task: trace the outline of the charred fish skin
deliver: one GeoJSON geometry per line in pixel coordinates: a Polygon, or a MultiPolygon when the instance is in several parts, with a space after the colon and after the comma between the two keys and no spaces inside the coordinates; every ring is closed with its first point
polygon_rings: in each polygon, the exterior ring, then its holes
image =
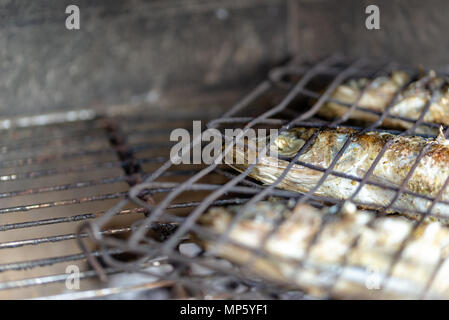
{"type": "MultiPolygon", "coordinates": [[[[272,184],[279,178],[290,161],[313,134],[318,133],[315,139],[299,157],[298,161],[327,169],[348,138],[350,143],[335,165],[334,171],[359,179],[363,178],[386,143],[392,139],[392,142],[378,162],[369,180],[386,186],[398,188],[416,161],[419,154],[423,150],[423,155],[411,177],[406,184],[406,190],[429,198],[424,198],[404,193],[400,195],[389,212],[398,212],[413,217],[425,212],[431,204],[430,198],[435,198],[449,176],[449,142],[442,134],[436,138],[425,138],[418,136],[400,136],[385,132],[376,131],[363,133],[351,128],[324,129],[311,128],[294,128],[278,135],[270,146],[278,156],[260,155],[259,160],[249,175],[265,184],[272,184]]],[[[295,163],[277,186],[283,189],[304,193],[309,191],[317,185],[324,172],[295,163]]],[[[359,182],[330,174],[313,195],[342,200],[350,198],[358,188],[359,182]]],[[[365,184],[353,200],[367,208],[380,209],[388,206],[396,194],[395,190],[380,187],[370,184],[365,184]]],[[[432,214],[445,221],[449,221],[449,205],[439,202],[433,207],[432,214]]],[[[251,160],[257,158],[253,153],[257,152],[240,146],[235,146],[233,151],[236,158],[242,159],[250,155],[251,160]]],[[[236,161],[226,163],[239,171],[243,171],[252,163],[248,162],[241,164],[236,161]]],[[[443,192],[441,200],[449,201],[449,190],[443,192]]]]}
{"type": "MultiPolygon", "coordinates": [[[[411,79],[411,75],[402,71],[393,71],[389,77],[383,76],[373,80],[362,94],[363,88],[368,84],[368,79],[364,78],[351,80],[337,88],[330,97],[333,101],[326,102],[318,111],[318,115],[327,118],[340,118],[348,112],[348,107],[340,103],[351,104],[357,102],[358,97],[362,93],[357,105],[362,108],[380,113],[384,112],[397,93],[399,93],[396,101],[389,110],[390,115],[406,118],[413,121],[407,121],[387,116],[381,125],[389,128],[398,129],[409,129],[420,116],[433,93],[434,99],[422,121],[449,126],[449,83],[447,78],[438,75],[433,71],[416,81],[411,82],[404,90],[399,92],[411,79]]],[[[353,111],[349,118],[372,124],[378,119],[378,115],[358,109],[353,111]]],[[[425,126],[419,126],[416,131],[418,133],[435,134],[438,129],[425,126]]]]}
{"type": "MultiPolygon", "coordinates": [[[[303,290],[312,295],[319,297],[327,294],[329,287],[333,286],[332,297],[346,299],[367,298],[386,299],[419,298],[427,288],[425,298],[436,299],[449,298],[449,264],[445,259],[434,276],[433,273],[441,258],[447,256],[449,240],[449,229],[438,222],[423,223],[413,232],[384,287],[380,287],[380,280],[384,277],[403,241],[410,236],[413,222],[400,216],[386,216],[376,219],[372,226],[368,225],[374,214],[366,211],[357,211],[354,205],[347,203],[339,213],[332,212],[333,208],[318,209],[306,204],[297,205],[292,211],[282,205],[265,201],[261,201],[243,213],[243,218],[233,226],[229,235],[231,241],[219,246],[212,240],[202,240],[201,244],[207,249],[239,265],[249,267],[251,271],[264,278],[303,290]],[[316,241],[307,254],[307,248],[317,235],[316,241]],[[355,247],[350,247],[356,237],[360,237],[355,247]],[[317,236],[325,218],[327,222],[317,236]],[[263,254],[256,254],[254,250],[261,250],[263,254]],[[346,255],[345,266],[341,265],[346,255]],[[338,281],[333,283],[338,273],[338,281]]],[[[217,234],[223,233],[241,207],[230,209],[219,207],[213,208],[200,219],[200,224],[217,234]]]]}

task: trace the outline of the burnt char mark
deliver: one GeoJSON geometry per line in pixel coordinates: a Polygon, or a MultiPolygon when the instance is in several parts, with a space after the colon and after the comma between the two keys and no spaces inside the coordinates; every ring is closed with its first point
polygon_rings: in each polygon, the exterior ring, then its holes
{"type": "MultiPolygon", "coordinates": [[[[132,187],[139,183],[143,182],[145,173],[142,168],[141,163],[137,160],[133,151],[127,143],[127,139],[126,136],[121,129],[119,124],[116,120],[108,118],[109,119],[105,119],[105,129],[108,135],[109,141],[111,145],[116,152],[118,157],[122,164],[121,166],[125,173],[127,177],[127,182],[130,187],[132,187]]],[[[154,200],[149,193],[145,193],[145,194],[141,196],[141,199],[151,204],[155,204],[154,200]]],[[[144,211],[145,215],[148,215],[147,210],[144,211]]]]}
{"type": "Polygon", "coordinates": [[[435,162],[437,164],[445,165],[445,164],[449,163],[449,149],[447,146],[439,144],[434,144],[427,153],[427,156],[432,158],[435,162]]]}

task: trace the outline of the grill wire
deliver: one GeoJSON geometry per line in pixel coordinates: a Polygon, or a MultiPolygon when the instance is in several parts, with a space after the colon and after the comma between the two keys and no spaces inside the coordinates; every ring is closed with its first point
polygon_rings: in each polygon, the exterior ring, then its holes
{"type": "MultiPolygon", "coordinates": [[[[255,164],[250,165],[242,174],[226,174],[232,178],[223,185],[197,183],[200,179],[218,169],[216,164],[209,165],[180,183],[170,185],[155,181],[173,165],[170,161],[166,162],[141,183],[131,188],[128,198],[120,202],[98,221],[84,225],[84,230],[89,229],[91,237],[100,244],[105,253],[104,258],[108,265],[124,270],[131,271],[139,269],[138,263],[120,263],[106,251],[114,247],[135,252],[147,257],[166,256],[171,260],[180,262],[187,265],[194,262],[201,263],[200,257],[189,259],[179,254],[178,245],[188,233],[193,232],[208,237],[207,232],[195,223],[199,217],[211,206],[222,197],[230,193],[244,195],[245,208],[270,196],[296,200],[296,204],[305,202],[314,203],[324,202],[342,205],[343,201],[313,194],[330,175],[350,179],[359,183],[357,189],[348,200],[358,204],[356,197],[365,184],[369,184],[393,190],[395,194],[392,201],[379,213],[395,208],[394,203],[402,193],[430,200],[431,204],[425,212],[413,212],[421,216],[394,255],[391,263],[382,279],[381,286],[386,284],[407,243],[411,238],[413,233],[430,213],[437,202],[446,203],[441,199],[443,191],[449,183],[448,177],[438,195],[434,198],[407,190],[406,186],[424,153],[425,149],[420,152],[414,164],[398,188],[368,180],[376,166],[393,141],[392,139],[385,144],[368,171],[362,179],[332,170],[351,142],[349,137],[328,168],[324,168],[304,162],[298,161],[299,156],[314,142],[321,130],[317,130],[299,151],[280,177],[269,186],[262,186],[247,179],[255,164]],[[132,201],[148,210],[150,214],[136,225],[128,239],[119,241],[101,234],[100,231],[105,221],[116,214],[128,201],[132,201]],[[319,182],[308,192],[302,194],[279,190],[275,187],[281,182],[294,163],[323,173],[319,182]],[[195,208],[190,214],[182,219],[166,211],[176,198],[184,192],[206,190],[211,192],[195,208]],[[170,237],[162,243],[155,243],[145,236],[145,228],[161,221],[177,221],[179,225],[170,237]],[[158,192],[161,188],[167,188],[167,195],[156,205],[151,205],[141,200],[143,194],[158,192]]],[[[269,74],[269,78],[222,116],[208,123],[207,128],[216,128],[222,125],[231,125],[240,124],[244,131],[261,124],[278,125],[280,132],[295,126],[307,126],[323,128],[336,128],[348,120],[351,113],[356,109],[378,114],[378,120],[366,128],[359,128],[361,133],[376,130],[387,131],[379,128],[386,117],[396,118],[410,123],[412,127],[402,132],[394,132],[399,135],[415,134],[415,129],[421,125],[438,128],[436,124],[423,121],[425,114],[429,110],[433,97],[428,100],[418,119],[410,119],[389,114],[389,109],[393,106],[399,95],[413,80],[411,80],[401,88],[383,112],[377,112],[358,106],[358,102],[371,82],[366,83],[354,104],[337,103],[347,106],[347,111],[344,116],[333,121],[324,122],[313,117],[324,103],[332,101],[330,96],[337,87],[351,77],[369,76],[373,79],[378,76],[387,74],[398,66],[393,63],[386,63],[379,68],[378,64],[362,59],[347,63],[341,56],[333,56],[306,69],[294,63],[274,70],[269,74]],[[243,117],[238,114],[266,94],[272,87],[284,89],[285,93],[280,102],[255,117],[243,117]],[[284,112],[298,96],[317,99],[315,103],[310,109],[296,115],[293,120],[272,118],[284,112]],[[306,87],[311,80],[323,74],[332,75],[333,79],[324,93],[313,92],[306,87]],[[285,79],[292,76],[298,76],[297,80],[293,82],[285,79]]],[[[231,243],[237,246],[245,246],[232,240],[229,235],[233,227],[240,221],[245,210],[243,209],[236,214],[224,233],[218,236],[217,244],[231,243]]],[[[332,285],[326,288],[330,299],[335,286],[345,265],[350,250],[356,247],[359,236],[352,243],[332,281],[332,285]]],[[[305,261],[325,226],[324,221],[306,251],[306,256],[300,260],[305,261]]],[[[426,291],[432,284],[444,257],[442,257],[420,297],[425,297],[426,291]]],[[[177,280],[182,278],[181,267],[168,278],[177,280]]],[[[98,266],[97,271],[99,275],[105,277],[103,270],[91,255],[92,264],[98,266]]],[[[208,267],[233,274],[236,270],[223,270],[213,265],[205,263],[208,267]]],[[[254,257],[264,255],[264,251],[247,248],[253,252],[254,257]]],[[[201,142],[197,140],[191,143],[190,148],[201,142]]],[[[448,136],[448,128],[444,126],[444,136],[448,136]]],[[[297,273],[301,273],[301,263],[298,263],[297,273]]],[[[368,225],[372,226],[376,219],[372,218],[368,225]]],[[[279,223],[270,233],[276,233],[279,223]]],[[[261,249],[269,237],[265,237],[261,249]]]]}
{"type": "MultiPolygon", "coordinates": [[[[382,210],[395,209],[395,202],[402,193],[430,200],[431,204],[425,212],[416,212],[420,217],[394,256],[382,281],[383,285],[387,283],[393,269],[416,228],[421,225],[437,202],[444,203],[442,193],[449,183],[449,177],[435,198],[407,190],[406,186],[425,150],[421,151],[399,188],[368,179],[393,140],[386,143],[363,178],[334,171],[334,167],[350,143],[348,139],[327,168],[300,161],[299,157],[316,139],[320,131],[315,132],[299,151],[278,179],[268,186],[257,183],[247,177],[256,164],[250,165],[243,173],[237,173],[217,164],[192,166],[195,169],[175,166],[167,156],[171,144],[152,138],[171,131],[165,127],[148,129],[151,122],[168,121],[170,129],[192,125],[184,117],[181,122],[164,115],[160,121],[150,114],[113,119],[99,117],[59,129],[57,125],[46,125],[20,135],[20,130],[3,140],[1,154],[24,150],[32,155],[1,161],[1,170],[20,169],[35,165],[50,165],[48,167],[3,174],[0,178],[1,182],[24,181],[70,174],[88,173],[106,169],[122,170],[125,174],[89,180],[0,192],[0,199],[35,195],[124,183],[130,186],[114,192],[67,199],[4,207],[0,208],[0,214],[30,213],[35,210],[94,203],[111,200],[114,205],[107,210],[0,225],[0,232],[66,223],[77,223],[77,232],[17,240],[0,243],[0,249],[11,249],[42,244],[77,240],[82,252],[47,258],[0,264],[0,272],[22,270],[87,259],[91,267],[81,272],[81,278],[97,277],[106,281],[115,274],[123,272],[138,273],[159,280],[140,286],[122,286],[113,292],[171,287],[171,297],[235,298],[235,288],[228,288],[217,294],[215,279],[225,276],[266,298],[283,297],[289,292],[295,297],[305,298],[299,291],[276,281],[266,282],[217,258],[213,259],[200,253],[193,256],[182,254],[180,247],[189,242],[189,234],[195,233],[206,238],[214,238],[217,244],[231,243],[251,251],[255,257],[265,255],[262,247],[256,250],[230,239],[231,230],[243,217],[243,209],[236,214],[224,234],[214,235],[196,222],[211,206],[224,206],[238,204],[249,207],[258,201],[274,197],[297,203],[308,203],[321,207],[323,203],[343,206],[343,200],[313,194],[330,175],[352,180],[360,184],[348,200],[358,204],[355,197],[366,184],[373,185],[395,191],[394,199],[382,210]],[[323,173],[321,179],[308,193],[297,193],[276,188],[291,168],[294,163],[323,173]],[[44,157],[33,156],[33,150],[43,148],[56,141],[62,146],[63,153],[52,153],[44,157]],[[103,155],[108,160],[62,167],[51,164],[103,155]],[[129,226],[110,228],[111,222],[118,216],[136,216],[129,226]],[[213,272],[206,275],[192,275],[192,265],[199,265],[213,272]],[[110,143],[108,147],[89,149],[83,147],[98,140],[104,140],[110,143]],[[162,275],[154,266],[170,265],[173,269],[162,275]],[[133,136],[148,138],[142,143],[134,144],[127,141],[133,136]],[[163,151],[158,156],[140,157],[139,153],[156,151],[163,151]],[[133,254],[133,259],[123,259],[123,253],[133,254]],[[36,139],[39,129],[48,134],[36,139]],[[148,230],[154,231],[158,236],[148,236],[148,230]],[[178,198],[191,200],[179,202],[178,198]]],[[[438,128],[436,124],[422,121],[432,102],[430,98],[417,120],[392,115],[387,113],[398,97],[398,93],[382,114],[356,105],[371,82],[366,83],[357,100],[352,104],[338,103],[347,107],[344,117],[330,121],[315,118],[316,113],[330,98],[336,88],[352,77],[368,77],[372,79],[398,68],[397,64],[389,62],[382,64],[365,59],[351,60],[335,54],[315,64],[300,64],[295,61],[271,71],[267,79],[220,117],[209,120],[205,128],[241,127],[244,131],[262,125],[277,127],[281,131],[297,126],[335,128],[343,125],[356,109],[378,115],[377,121],[365,128],[359,128],[361,133],[378,130],[386,116],[409,122],[412,126],[403,132],[393,131],[400,136],[414,134],[418,126],[438,128]],[[331,77],[324,92],[315,92],[308,88],[309,83],[321,77],[331,77]],[[316,100],[311,108],[299,111],[294,102],[299,98],[316,100]]],[[[0,291],[63,282],[69,277],[66,273],[62,273],[0,282],[0,291]]],[[[327,291],[327,297],[332,298],[334,288],[347,261],[344,257],[327,291]]],[[[444,260],[442,257],[422,293],[424,298],[444,260]]],[[[316,236],[308,246],[307,253],[311,251],[325,225],[323,221],[316,236]]],[[[191,142],[190,149],[201,143],[200,137],[191,142]]],[[[355,238],[348,251],[355,248],[359,239],[355,238]]],[[[296,274],[302,272],[302,264],[298,263],[296,274]]],[[[444,126],[444,136],[448,136],[449,130],[444,126]]],[[[89,297],[89,295],[73,295],[70,297],[89,297]]],[[[206,120],[201,115],[197,119],[206,120]]]]}

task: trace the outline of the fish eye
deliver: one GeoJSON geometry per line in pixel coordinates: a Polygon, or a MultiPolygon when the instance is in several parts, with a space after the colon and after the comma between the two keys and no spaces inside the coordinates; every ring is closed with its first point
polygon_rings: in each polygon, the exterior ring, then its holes
{"type": "Polygon", "coordinates": [[[295,134],[293,134],[288,132],[282,134],[278,136],[274,142],[274,146],[278,149],[276,151],[280,154],[284,156],[292,156],[296,154],[304,144],[305,142],[304,140],[300,138],[295,134]]]}

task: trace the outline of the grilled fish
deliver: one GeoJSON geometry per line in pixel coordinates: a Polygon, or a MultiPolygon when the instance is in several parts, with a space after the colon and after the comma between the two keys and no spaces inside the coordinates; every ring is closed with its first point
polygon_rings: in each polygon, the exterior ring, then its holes
{"type": "MultiPolygon", "coordinates": [[[[338,213],[335,207],[318,209],[306,204],[300,204],[290,211],[284,204],[262,201],[243,212],[243,218],[233,226],[229,235],[230,240],[221,245],[216,242],[199,238],[201,243],[208,251],[245,267],[263,278],[286,284],[290,287],[299,288],[316,297],[323,297],[332,285],[331,297],[346,299],[373,298],[387,299],[420,298],[425,291],[424,298],[439,299],[449,299],[449,262],[444,258],[448,255],[449,229],[438,222],[423,223],[412,232],[413,221],[399,216],[387,216],[375,218],[373,213],[365,211],[357,211],[353,204],[347,202],[338,213]],[[409,239],[387,280],[383,281],[393,261],[393,257],[405,239],[409,239]],[[369,227],[368,222],[374,218],[374,223],[369,227]],[[357,245],[350,247],[357,237],[357,245]],[[311,245],[314,237],[316,241],[311,245]],[[254,250],[259,250],[257,255],[254,250]]],[[[198,222],[217,235],[224,233],[236,213],[242,209],[238,206],[228,208],[220,207],[210,209],[198,222]]]]}
{"type": "MultiPolygon", "coordinates": [[[[434,71],[430,71],[427,75],[416,81],[410,83],[398,96],[396,101],[389,110],[390,115],[416,120],[419,118],[428,100],[431,98],[432,92],[435,92],[435,97],[423,119],[426,122],[444,125],[449,125],[449,82],[447,78],[437,75],[434,71]]],[[[408,73],[401,71],[393,71],[389,77],[384,76],[376,78],[369,84],[366,90],[362,95],[357,105],[362,108],[382,113],[400,90],[412,79],[408,73]]],[[[318,112],[318,115],[328,118],[340,118],[348,111],[348,107],[338,102],[349,104],[355,103],[361,93],[363,88],[367,85],[369,80],[365,78],[351,80],[345,84],[341,85],[332,93],[331,97],[334,101],[325,103],[318,112]]],[[[411,127],[413,122],[387,116],[381,125],[389,128],[402,129],[407,129],[411,127]]],[[[351,119],[359,120],[368,123],[375,122],[378,118],[377,114],[357,109],[355,109],[350,116],[351,119]]],[[[435,134],[438,129],[421,125],[416,130],[417,133],[435,134]]]]}
{"type": "MultiPolygon", "coordinates": [[[[335,165],[334,171],[345,174],[360,180],[364,177],[373,162],[387,141],[392,140],[391,144],[378,162],[369,180],[374,183],[380,183],[387,188],[369,184],[364,185],[353,200],[362,207],[376,209],[388,207],[397,192],[387,187],[399,187],[422,150],[424,154],[404,190],[422,195],[421,197],[407,193],[402,193],[387,212],[399,212],[415,218],[426,211],[444,184],[449,175],[449,142],[442,133],[436,138],[425,138],[418,136],[400,136],[385,132],[374,131],[361,134],[357,130],[349,128],[328,129],[308,128],[295,128],[278,135],[270,147],[278,155],[260,154],[260,159],[249,175],[266,184],[274,183],[307,140],[317,133],[316,138],[297,159],[301,162],[325,169],[329,167],[346,141],[350,138],[350,143],[335,165]]],[[[304,193],[315,187],[323,175],[322,171],[299,164],[294,164],[278,186],[283,189],[304,193]]],[[[342,200],[347,199],[355,192],[360,183],[355,180],[337,176],[330,174],[314,193],[314,195],[342,200]]],[[[225,161],[228,165],[243,172],[252,162],[247,159],[257,159],[257,150],[240,145],[236,145],[233,150],[232,161],[225,161]]],[[[449,205],[444,202],[437,202],[432,209],[432,215],[449,222],[449,205]]],[[[442,194],[441,200],[449,201],[449,192],[446,188],[442,194]]]]}

